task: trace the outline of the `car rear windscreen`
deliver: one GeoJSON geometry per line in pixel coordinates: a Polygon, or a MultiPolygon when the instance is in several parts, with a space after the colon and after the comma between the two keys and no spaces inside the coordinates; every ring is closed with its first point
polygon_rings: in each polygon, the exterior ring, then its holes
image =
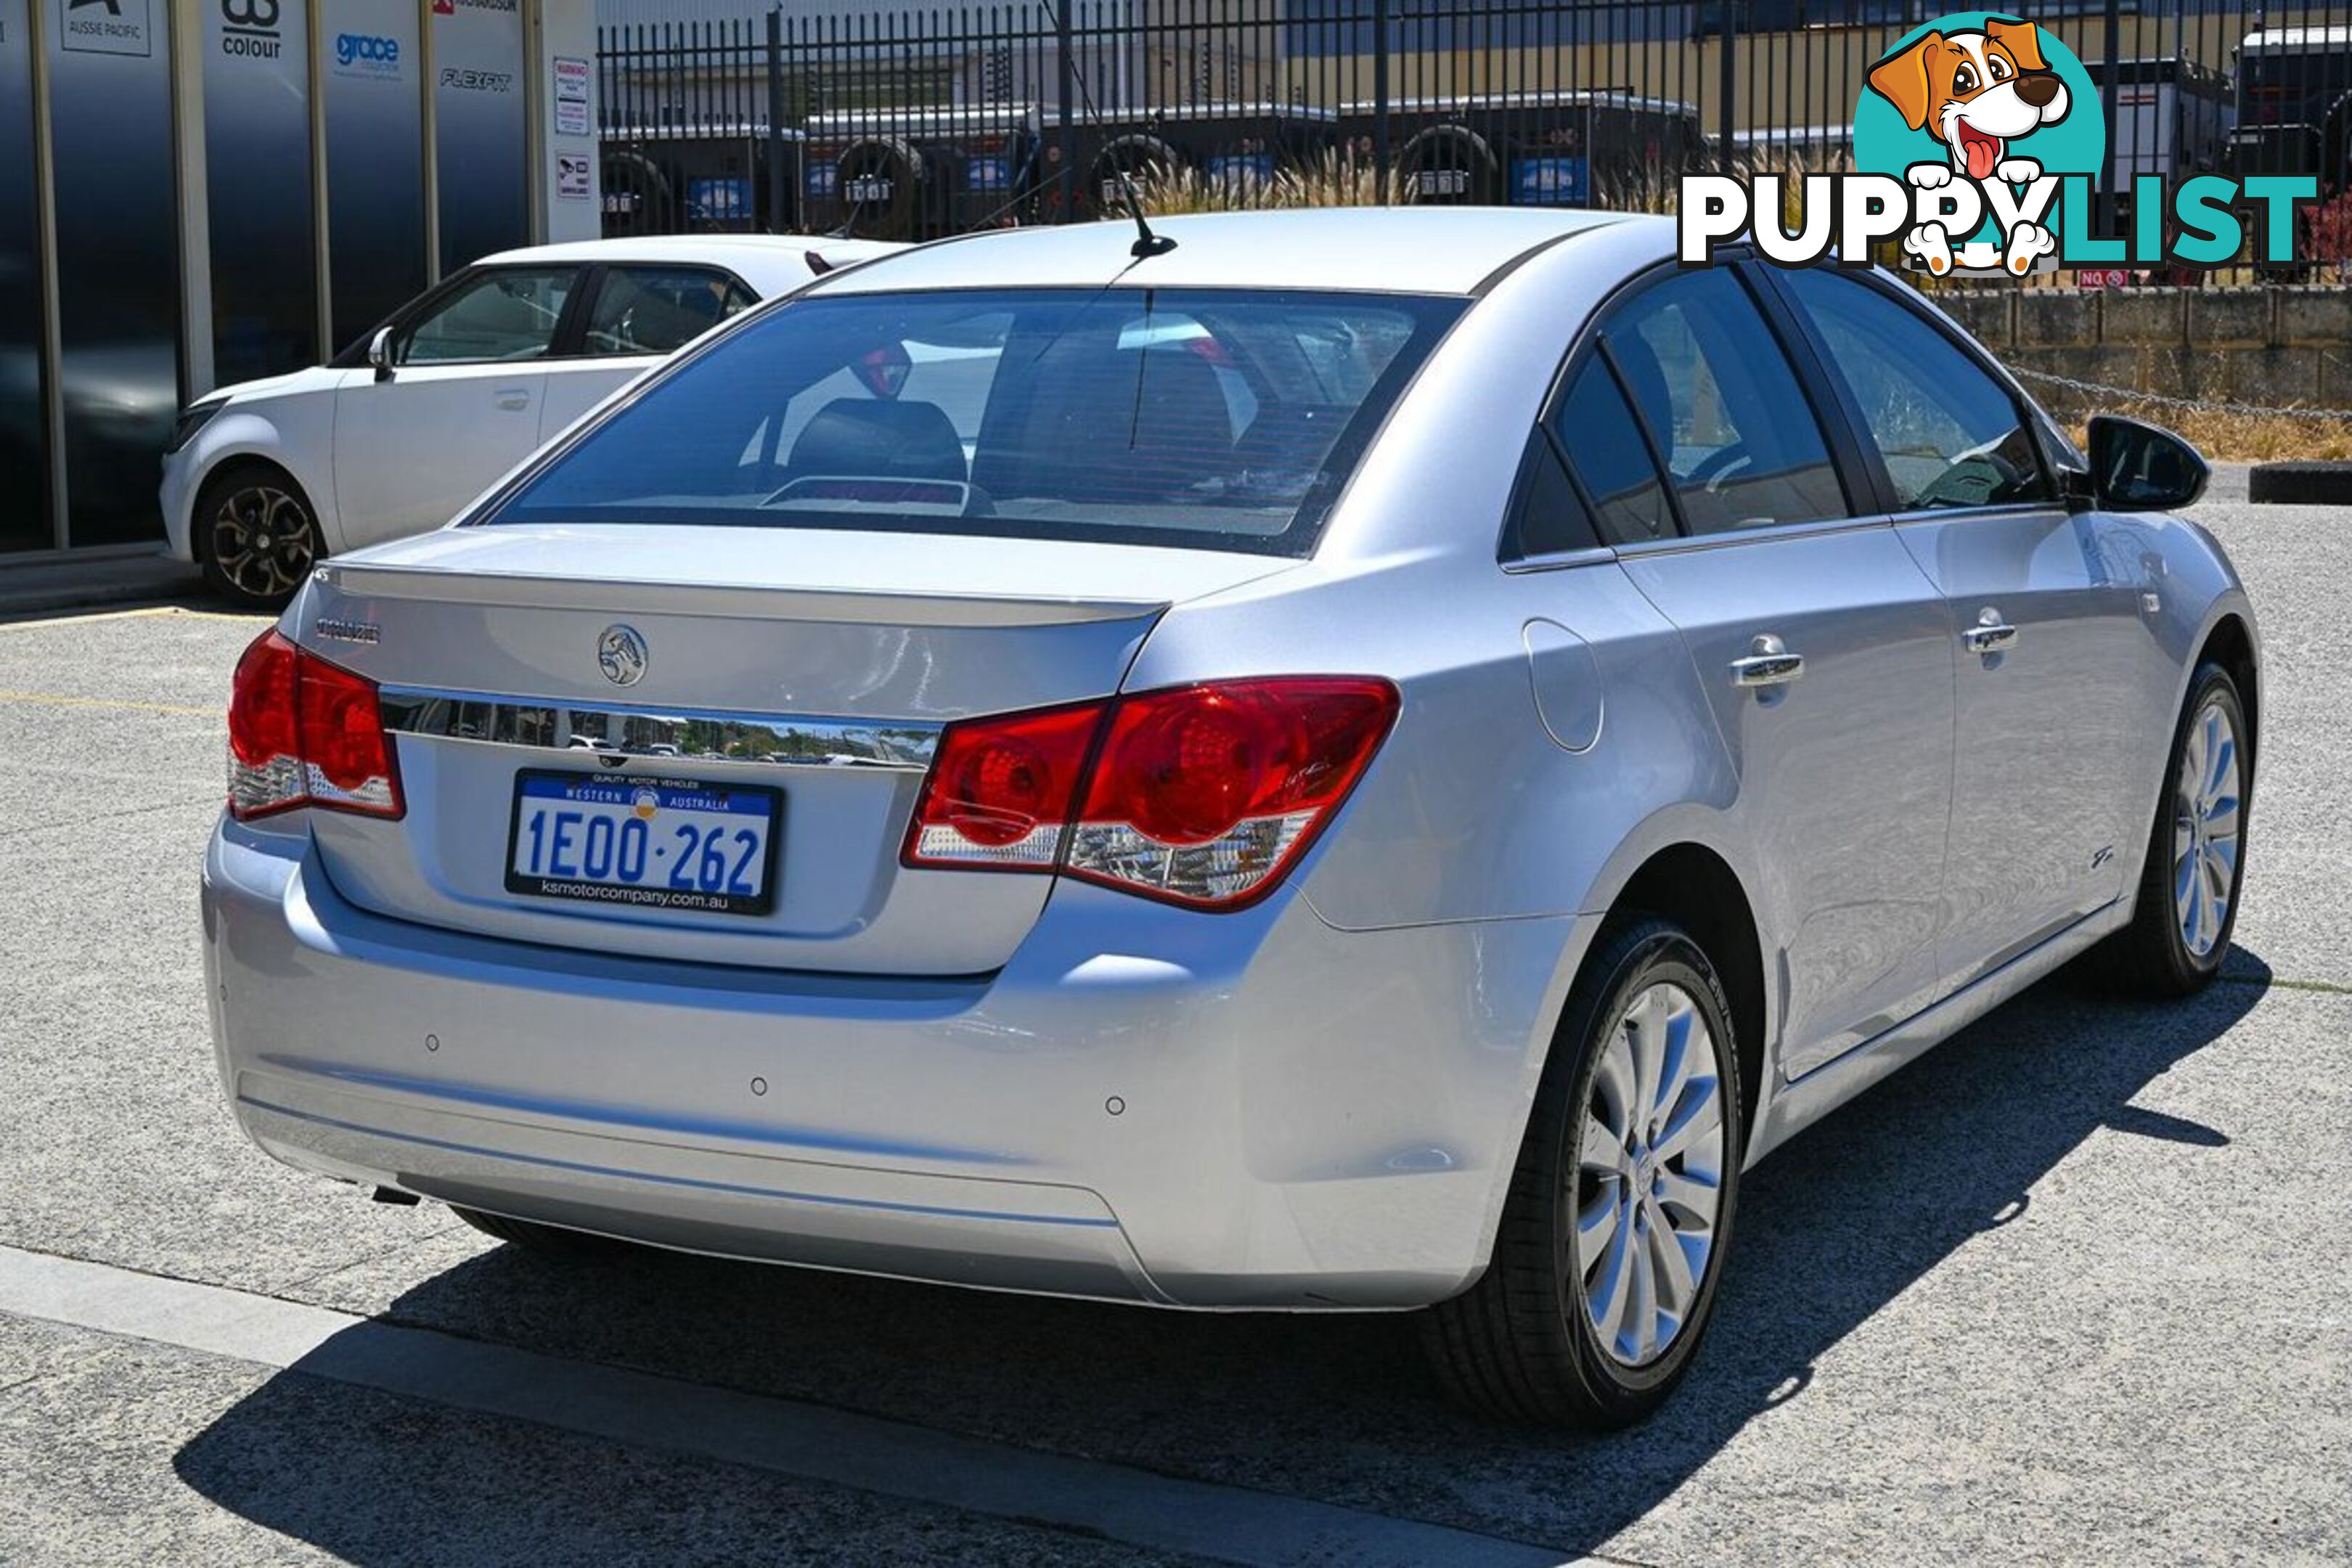
{"type": "Polygon", "coordinates": [[[1041,289],[851,296],[795,300],[762,314],[667,373],[580,437],[494,510],[488,523],[656,523],[933,532],[1143,543],[1305,555],[1361,452],[1410,377],[1467,303],[1457,299],[1255,290],[1041,289]]]}

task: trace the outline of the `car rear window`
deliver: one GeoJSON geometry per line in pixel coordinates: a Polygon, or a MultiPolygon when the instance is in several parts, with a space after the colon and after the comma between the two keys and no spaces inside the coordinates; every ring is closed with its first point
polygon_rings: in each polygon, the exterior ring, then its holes
{"type": "Polygon", "coordinates": [[[797,300],[758,318],[663,375],[563,451],[494,510],[488,523],[656,523],[965,533],[1011,538],[1096,540],[1304,555],[1381,417],[1466,300],[1437,298],[1270,291],[1101,289],[948,291],[797,300]]]}

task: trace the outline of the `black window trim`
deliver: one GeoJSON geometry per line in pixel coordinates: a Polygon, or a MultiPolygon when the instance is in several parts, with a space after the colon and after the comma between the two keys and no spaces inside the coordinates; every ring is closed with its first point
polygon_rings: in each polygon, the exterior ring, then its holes
{"type": "Polygon", "coordinates": [[[1754,305],[1791,370],[1817,423],[1848,510],[1848,515],[1701,534],[1691,532],[1667,465],[1660,458],[1657,439],[1604,343],[1609,327],[1639,295],[1685,271],[1674,258],[1660,259],[1620,282],[1589,312],[1556,371],[1538,414],[1538,428],[1551,441],[1577,494],[1598,527],[1601,515],[1552,425],[1573,381],[1598,354],[1644,439],[1675,525],[1676,533],[1655,540],[1617,543],[1603,540],[1599,545],[1535,556],[1517,552],[1522,486],[1516,483],[1497,542],[1497,562],[1507,571],[1542,570],[1617,558],[1624,554],[1653,554],[1881,525],[1885,519],[1884,474],[1874,475],[1864,460],[1869,448],[1858,441],[1832,380],[1821,374],[1811,341],[1791,341],[1796,323],[1783,317],[1777,300],[1751,273],[1767,272],[1745,246],[1726,249],[1725,260],[1754,305]]]}
{"type": "Polygon", "coordinates": [[[1945,520],[2063,510],[2065,490],[2056,456],[2049,448],[2047,417],[2006,367],[1941,311],[1921,310],[1914,298],[1886,277],[1881,268],[1852,269],[1833,266],[1822,268],[1871,290],[1934,331],[2006,394],[2021,427],[2029,433],[2047,494],[2041,498],[1968,507],[1906,508],[1844,377],[1833,372],[1834,359],[1806,310],[1774,268],[1756,268],[1804,343],[1861,453],[1862,469],[1874,489],[1878,513],[1896,522],[1932,519],[1945,520]]]}

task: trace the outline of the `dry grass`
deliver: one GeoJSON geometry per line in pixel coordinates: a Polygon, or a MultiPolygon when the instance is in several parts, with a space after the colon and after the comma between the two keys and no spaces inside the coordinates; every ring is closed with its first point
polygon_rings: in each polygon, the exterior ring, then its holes
{"type": "MultiPolygon", "coordinates": [[[[2100,410],[2137,417],[2175,431],[2211,460],[2245,462],[2284,460],[2352,459],[2352,421],[2293,418],[2275,414],[2250,415],[2179,408],[2120,399],[2100,410]]],[[[2079,420],[2074,432],[2079,442],[2084,437],[2079,420]]]]}
{"type": "Polygon", "coordinates": [[[1338,151],[1328,151],[1307,165],[1278,167],[1270,178],[1213,176],[1190,164],[1174,169],[1150,167],[1131,179],[1140,205],[1151,216],[1383,205],[1379,171],[1338,151]]]}

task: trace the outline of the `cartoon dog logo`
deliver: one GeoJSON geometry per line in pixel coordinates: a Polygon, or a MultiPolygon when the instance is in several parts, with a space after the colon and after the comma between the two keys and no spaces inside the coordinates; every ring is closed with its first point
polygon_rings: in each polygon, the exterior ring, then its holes
{"type": "MultiPolygon", "coordinates": [[[[1948,163],[1913,164],[1906,176],[1916,187],[1935,188],[1959,175],[1981,183],[1993,178],[2012,185],[2028,184],[2042,174],[2039,161],[2012,153],[2013,143],[2065,117],[2071,106],[2068,89],[2044,61],[2039,27],[2029,22],[1989,18],[1983,30],[1930,31],[1872,68],[1869,86],[1896,108],[1913,131],[1924,131],[1947,148],[1948,163]]],[[[2022,277],[2039,256],[2054,252],[2057,237],[2037,223],[2019,222],[1999,243],[2000,265],[2022,277]]],[[[1921,223],[1906,236],[1902,245],[1938,277],[1954,266],[1953,239],[1941,224],[1921,223]]]]}

